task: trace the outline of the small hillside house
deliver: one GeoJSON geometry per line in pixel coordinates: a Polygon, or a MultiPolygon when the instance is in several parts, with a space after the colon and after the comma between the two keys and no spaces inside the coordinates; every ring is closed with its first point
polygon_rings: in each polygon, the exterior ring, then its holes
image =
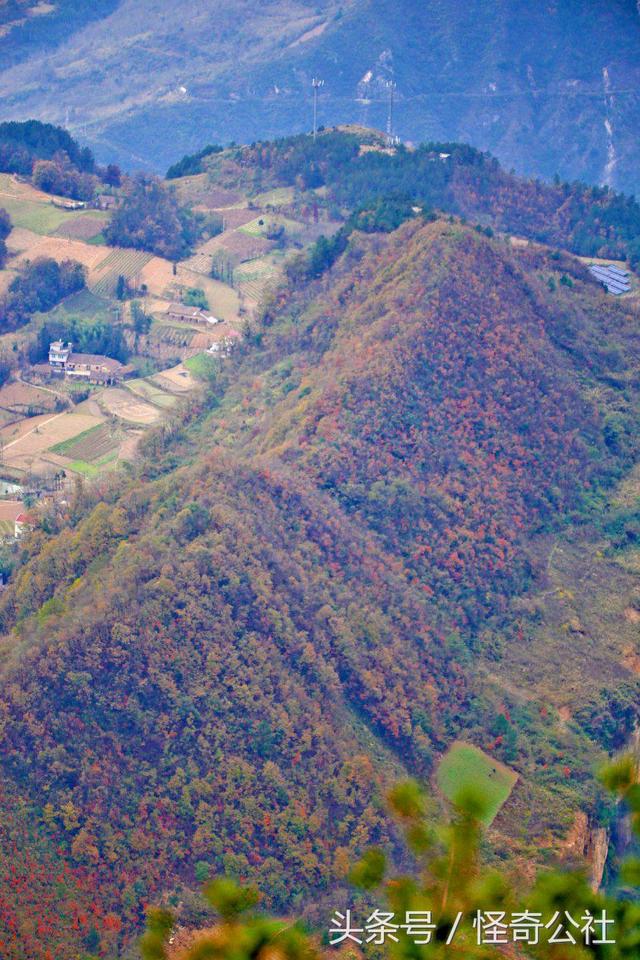
{"type": "Polygon", "coordinates": [[[49,365],[51,372],[68,379],[85,381],[98,384],[110,384],[122,380],[127,374],[131,372],[131,368],[112,358],[101,355],[74,353],[71,343],[64,344],[62,340],[50,343],[49,354],[49,365]]]}
{"type": "Polygon", "coordinates": [[[167,316],[170,320],[182,322],[197,323],[212,325],[222,322],[219,318],[214,317],[199,307],[173,303],[169,307],[167,311],[167,316]]]}
{"type": "Polygon", "coordinates": [[[0,500],[0,540],[5,540],[13,538],[18,540],[24,533],[26,528],[34,526],[34,520],[26,511],[24,503],[18,500],[0,500]]]}
{"type": "Polygon", "coordinates": [[[61,340],[50,343],[49,352],[49,364],[52,370],[64,372],[66,363],[72,350],[72,343],[65,343],[61,340]]]}

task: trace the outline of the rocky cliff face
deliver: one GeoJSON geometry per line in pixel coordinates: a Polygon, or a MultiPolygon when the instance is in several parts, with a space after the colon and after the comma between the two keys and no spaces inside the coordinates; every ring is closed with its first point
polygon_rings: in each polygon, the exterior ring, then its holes
{"type": "Polygon", "coordinates": [[[342,3],[332,0],[310,6],[300,0],[224,2],[214,6],[204,0],[186,0],[177,18],[173,4],[106,0],[100,18],[90,24],[69,19],[70,34],[54,49],[17,28],[3,39],[19,64],[0,71],[0,94],[8,117],[31,116],[64,123],[96,147],[101,157],[164,168],[180,154],[201,147],[204,139],[245,141],[307,129],[311,121],[310,80],[315,74],[326,80],[320,99],[320,123],[359,122],[386,127],[389,79],[395,82],[395,130],[409,140],[460,139],[495,153],[505,164],[532,175],[581,178],[629,191],[640,189],[635,153],[640,116],[640,15],[632,0],[558,0],[553,5],[523,4],[515,0],[457,3],[452,0],[352,0],[342,3]]]}
{"type": "Polygon", "coordinates": [[[602,881],[609,848],[609,833],[606,828],[593,826],[585,812],[579,811],[575,816],[573,823],[566,839],[563,852],[566,860],[586,867],[592,888],[597,891],[602,881]]]}

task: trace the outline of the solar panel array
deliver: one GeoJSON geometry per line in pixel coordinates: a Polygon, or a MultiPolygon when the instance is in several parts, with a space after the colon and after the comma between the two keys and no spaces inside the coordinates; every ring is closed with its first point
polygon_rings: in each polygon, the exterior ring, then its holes
{"type": "Polygon", "coordinates": [[[605,286],[608,292],[617,295],[627,292],[631,289],[629,279],[629,272],[613,264],[608,265],[592,264],[588,269],[594,277],[605,286]]]}

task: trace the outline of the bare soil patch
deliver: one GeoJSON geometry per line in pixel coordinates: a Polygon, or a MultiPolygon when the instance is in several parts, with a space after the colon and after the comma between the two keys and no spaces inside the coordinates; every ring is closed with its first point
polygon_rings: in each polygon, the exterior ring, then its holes
{"type": "MultiPolygon", "coordinates": [[[[256,259],[268,253],[274,246],[273,242],[261,236],[254,236],[237,232],[228,232],[214,239],[219,241],[218,245],[239,258],[240,262],[256,259]]],[[[215,252],[212,249],[208,252],[215,252]]]]}
{"type": "Polygon", "coordinates": [[[155,423],[161,417],[161,411],[157,408],[130,393],[124,389],[116,387],[109,387],[100,395],[100,402],[104,409],[127,422],[148,425],[155,423]]]}
{"type": "Polygon", "coordinates": [[[174,393],[185,393],[194,388],[197,384],[189,371],[180,363],[174,367],[155,375],[150,379],[162,388],[174,393]]]}
{"type": "Polygon", "coordinates": [[[26,412],[30,407],[41,408],[43,412],[55,409],[56,396],[52,393],[22,382],[14,382],[3,386],[0,390],[0,407],[18,412],[26,412]]]}
{"type": "Polygon", "coordinates": [[[21,263],[25,260],[43,256],[52,258],[59,262],[70,259],[75,260],[85,265],[89,269],[90,273],[105,256],[105,248],[86,244],[76,240],[67,239],[62,237],[45,237],[33,234],[25,230],[14,230],[10,236],[10,249],[15,249],[13,245],[16,241],[20,244],[15,261],[12,261],[12,266],[21,263]],[[18,237],[14,238],[15,233],[18,237]]]}
{"type": "Polygon", "coordinates": [[[109,221],[106,217],[88,215],[64,222],[55,232],[55,236],[78,240],[85,242],[95,237],[105,228],[109,221]]]}

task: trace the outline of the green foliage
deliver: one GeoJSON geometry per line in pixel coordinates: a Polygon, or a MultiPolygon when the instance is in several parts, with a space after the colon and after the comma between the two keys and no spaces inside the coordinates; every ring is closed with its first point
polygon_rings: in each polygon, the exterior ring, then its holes
{"type": "MultiPolygon", "coordinates": [[[[581,183],[547,183],[520,178],[501,169],[494,157],[461,143],[426,143],[411,151],[401,146],[391,153],[379,150],[359,151],[361,139],[352,133],[333,131],[314,139],[305,135],[240,148],[236,157],[242,168],[265,172],[274,184],[295,185],[302,190],[326,186],[326,205],[340,209],[373,211],[379,222],[375,229],[388,229],[399,224],[400,207],[416,205],[426,210],[437,209],[486,223],[480,230],[491,236],[496,229],[561,247],[582,255],[637,258],[640,227],[640,205],[631,197],[581,183]]],[[[360,218],[366,225],[367,213],[360,218]]]]}
{"type": "Polygon", "coordinates": [[[51,448],[52,452],[64,454],[71,449],[77,444],[91,437],[103,429],[101,424],[96,425],[69,439],[60,442],[51,448]]]}
{"type": "Polygon", "coordinates": [[[219,145],[208,145],[194,154],[186,155],[179,161],[170,166],[166,174],[166,178],[170,180],[186,176],[198,174],[202,173],[205,169],[201,161],[205,158],[223,151],[223,147],[219,145]]]}
{"type": "Polygon", "coordinates": [[[232,286],[234,285],[234,262],[231,257],[221,252],[216,252],[212,258],[211,271],[211,277],[232,286]]]}
{"type": "Polygon", "coordinates": [[[0,329],[4,332],[18,328],[29,321],[33,313],[48,311],[66,297],[84,288],[86,281],[86,270],[82,264],[72,260],[66,260],[59,263],[51,258],[41,257],[27,264],[22,273],[12,280],[7,293],[0,301],[0,329]]]}
{"type": "MultiPolygon", "coordinates": [[[[514,791],[498,822],[511,828],[504,856],[543,859],[577,808],[601,817],[603,799],[591,776],[600,713],[561,726],[533,697],[508,714],[508,690],[489,695],[474,660],[482,645],[526,655],[526,637],[518,638],[511,603],[532,582],[531,555],[544,532],[588,514],[585,497],[597,499],[633,456],[634,436],[623,453],[602,434],[606,415],[612,408],[632,419],[637,399],[637,318],[622,304],[604,299],[569,256],[554,259],[538,249],[516,251],[456,222],[425,222],[417,215],[392,234],[355,232],[330,269],[300,289],[280,289],[230,357],[216,364],[216,381],[147,435],[136,474],[80,487],[21,547],[22,562],[0,597],[4,677],[0,690],[2,776],[35,802],[47,796],[47,835],[77,867],[90,871],[102,899],[116,905],[127,937],[140,921],[140,905],[165,895],[168,876],[189,889],[197,862],[263,889],[267,908],[319,918],[353,862],[370,846],[395,852],[396,831],[380,804],[380,785],[394,772],[427,778],[452,741],[471,738],[493,756],[512,748],[523,790],[514,791]],[[549,292],[546,277],[571,274],[576,286],[549,292]]],[[[396,793],[412,847],[420,857],[434,842],[417,814],[424,800],[414,786],[396,793]]],[[[624,724],[633,704],[619,701],[624,724]]]]}
{"type": "Polygon", "coordinates": [[[87,352],[109,356],[126,363],[129,356],[129,349],[125,340],[122,327],[106,320],[98,319],[94,321],[72,315],[67,317],[48,318],[39,328],[35,342],[29,345],[29,361],[34,363],[47,361],[50,342],[59,339],[72,343],[76,352],[87,352]]]}
{"type": "Polygon", "coordinates": [[[147,250],[172,260],[178,260],[188,255],[194,242],[200,234],[202,225],[199,218],[186,209],[180,207],[172,190],[168,188],[157,178],[139,175],[123,185],[123,199],[105,230],[106,241],[113,245],[147,250]]]}
{"type": "Polygon", "coordinates": [[[8,251],[5,240],[11,231],[12,227],[11,219],[6,209],[0,208],[0,271],[4,268],[8,255],[8,251]]]}
{"type": "Polygon", "coordinates": [[[152,320],[151,315],[146,314],[141,304],[138,300],[133,300],[131,304],[131,316],[134,329],[136,334],[147,334],[151,328],[152,320]]]}
{"type": "Polygon", "coordinates": [[[365,890],[369,890],[378,887],[383,879],[386,867],[386,858],[383,851],[372,847],[354,867],[351,872],[349,877],[350,883],[365,890]]]}
{"type": "MultiPolygon", "coordinates": [[[[481,862],[481,835],[486,809],[478,794],[470,791],[456,803],[454,819],[439,831],[439,840],[416,843],[413,838],[427,836],[423,816],[424,800],[403,810],[406,846],[416,860],[418,869],[414,873],[386,878],[386,859],[380,850],[371,849],[351,873],[351,882],[368,890],[376,889],[393,916],[402,917],[409,911],[429,911],[434,928],[428,942],[420,946],[408,930],[400,928],[384,941],[384,955],[403,960],[449,957],[453,951],[465,960],[477,960],[495,956],[497,946],[480,935],[473,925],[483,915],[500,921],[517,916],[541,917],[544,923],[555,916],[576,934],[567,954],[585,960],[607,956],[608,960],[632,960],[640,946],[640,904],[593,893],[581,874],[553,871],[542,874],[530,888],[481,862]],[[591,938],[575,930],[565,918],[567,914],[575,919],[579,928],[589,917],[606,917],[610,923],[602,932],[596,925],[591,938]],[[605,947],[599,942],[601,938],[610,941],[605,947]]],[[[185,960],[200,960],[209,957],[247,958],[256,955],[256,934],[259,929],[264,954],[276,958],[318,957],[318,949],[313,939],[297,931],[294,941],[282,941],[286,930],[261,918],[242,916],[256,901],[255,892],[237,887],[229,881],[216,881],[216,896],[212,896],[212,885],[204,892],[223,920],[215,929],[197,934],[184,955],[185,960]]],[[[170,919],[164,915],[160,924],[154,912],[141,947],[145,960],[166,960],[165,946],[171,930],[170,919]]],[[[551,939],[556,926],[543,927],[526,941],[526,957],[551,960],[565,955],[551,939]]],[[[621,780],[619,771],[610,771],[605,778],[616,785],[616,792],[629,803],[630,787],[628,777],[621,780]]],[[[395,795],[419,795],[417,784],[397,786],[395,795]]],[[[628,864],[628,876],[637,876],[638,863],[628,864]]],[[[635,764],[630,761],[624,766],[638,773],[635,764]]]]}
{"type": "Polygon", "coordinates": [[[234,920],[258,902],[259,896],[257,891],[252,888],[241,888],[232,881],[226,878],[218,878],[206,886],[204,890],[205,897],[211,905],[225,921],[229,922],[234,920]]]}
{"type": "Polygon", "coordinates": [[[90,174],[80,172],[74,168],[65,154],[57,155],[54,160],[39,160],[34,163],[32,174],[32,178],[34,186],[46,192],[62,196],[83,200],[89,200],[93,198],[98,180],[90,174]]]}
{"type": "Polygon", "coordinates": [[[0,240],[5,241],[12,229],[12,224],[10,216],[6,210],[0,207],[0,240]]]}
{"type": "Polygon", "coordinates": [[[62,128],[35,120],[29,120],[24,122],[13,121],[0,123],[0,170],[31,176],[35,161],[50,161],[57,157],[65,156],[70,164],[81,173],[94,173],[95,161],[89,148],[83,148],[62,128]]]}
{"type": "Polygon", "coordinates": [[[204,310],[208,310],[209,306],[208,301],[204,292],[201,288],[187,288],[182,296],[182,300],[186,305],[199,307],[204,310]]]}
{"type": "Polygon", "coordinates": [[[184,361],[184,365],[193,375],[206,382],[215,382],[217,371],[219,367],[219,360],[210,354],[202,353],[189,358],[184,361]]]}

